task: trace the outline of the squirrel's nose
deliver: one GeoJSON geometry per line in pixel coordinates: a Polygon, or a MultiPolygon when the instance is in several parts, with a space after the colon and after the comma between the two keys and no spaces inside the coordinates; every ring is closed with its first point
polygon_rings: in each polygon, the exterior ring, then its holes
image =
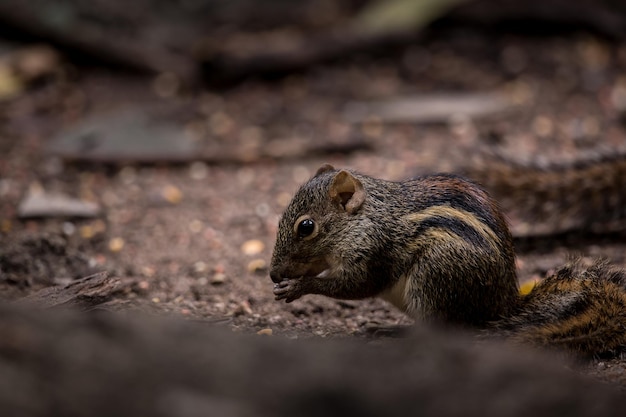
{"type": "Polygon", "coordinates": [[[278,283],[282,281],[282,278],[280,274],[276,269],[270,271],[270,276],[271,280],[275,283],[278,283]]]}

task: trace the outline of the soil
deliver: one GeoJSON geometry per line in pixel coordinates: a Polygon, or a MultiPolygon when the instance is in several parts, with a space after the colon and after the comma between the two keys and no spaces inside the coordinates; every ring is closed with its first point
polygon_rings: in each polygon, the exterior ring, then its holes
{"type": "MultiPolygon", "coordinates": [[[[223,323],[236,331],[255,332],[270,328],[274,334],[293,338],[322,337],[365,337],[370,327],[407,324],[411,321],[382,300],[340,301],[309,295],[290,304],[275,301],[267,271],[280,214],[299,185],[325,162],[393,180],[428,172],[459,171],[492,146],[519,160],[555,160],[582,157],[599,149],[618,149],[626,138],[622,116],[626,86],[626,48],[585,34],[541,37],[448,29],[433,32],[418,44],[396,49],[381,57],[354,56],[276,80],[248,80],[225,91],[182,85],[164,89],[162,79],[150,79],[104,68],[75,66],[66,60],[58,71],[0,106],[0,298],[16,300],[47,286],[61,285],[103,270],[120,279],[123,285],[106,307],[113,309],[133,309],[223,323]],[[57,135],[87,117],[105,116],[121,109],[159,111],[163,118],[176,124],[191,136],[200,150],[224,153],[224,161],[178,163],[76,163],[48,155],[45,146],[57,135]],[[445,92],[482,92],[503,91],[517,104],[514,109],[471,121],[461,118],[442,123],[384,122],[375,118],[357,124],[346,121],[344,107],[352,102],[445,92]],[[59,218],[18,219],[17,206],[32,185],[98,203],[105,214],[95,219],[59,218]],[[307,145],[364,140],[369,146],[327,153],[309,152],[307,145]]],[[[587,236],[549,237],[521,244],[518,259],[520,282],[542,278],[574,253],[587,257],[605,256],[618,265],[626,266],[625,246],[620,236],[587,236]]],[[[626,361],[619,358],[586,363],[581,372],[626,386],[626,361]]]]}

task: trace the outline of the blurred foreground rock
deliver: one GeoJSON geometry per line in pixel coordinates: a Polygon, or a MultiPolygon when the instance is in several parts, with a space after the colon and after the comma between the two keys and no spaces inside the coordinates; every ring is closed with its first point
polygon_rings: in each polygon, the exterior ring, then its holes
{"type": "Polygon", "coordinates": [[[45,311],[2,306],[0,310],[0,414],[4,416],[195,416],[208,415],[231,416],[350,416],[404,416],[408,415],[437,416],[465,415],[470,416],[623,416],[626,398],[610,386],[581,378],[549,358],[516,352],[499,345],[475,345],[459,335],[453,336],[422,329],[407,340],[385,340],[367,344],[360,340],[287,340],[274,336],[236,335],[227,330],[205,324],[112,315],[103,313],[75,314],[59,310],[45,311]]]}

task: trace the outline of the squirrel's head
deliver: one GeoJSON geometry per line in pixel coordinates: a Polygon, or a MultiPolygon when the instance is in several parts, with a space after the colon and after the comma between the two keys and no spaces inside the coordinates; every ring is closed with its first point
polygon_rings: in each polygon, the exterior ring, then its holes
{"type": "Polygon", "coordinates": [[[270,275],[274,283],[286,278],[321,276],[328,274],[331,267],[333,251],[342,232],[350,224],[350,218],[358,214],[366,198],[366,192],[361,181],[348,171],[336,169],[328,163],[319,168],[315,175],[297,191],[280,219],[277,237],[271,262],[270,275]]]}

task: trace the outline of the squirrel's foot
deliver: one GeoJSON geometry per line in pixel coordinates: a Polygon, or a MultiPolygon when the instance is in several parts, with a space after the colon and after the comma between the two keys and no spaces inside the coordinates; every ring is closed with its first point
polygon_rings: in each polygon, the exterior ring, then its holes
{"type": "Polygon", "coordinates": [[[273,292],[275,296],[275,300],[280,300],[285,299],[286,302],[289,303],[299,298],[304,295],[301,284],[302,278],[292,278],[290,279],[285,279],[279,282],[274,284],[273,292]]]}

